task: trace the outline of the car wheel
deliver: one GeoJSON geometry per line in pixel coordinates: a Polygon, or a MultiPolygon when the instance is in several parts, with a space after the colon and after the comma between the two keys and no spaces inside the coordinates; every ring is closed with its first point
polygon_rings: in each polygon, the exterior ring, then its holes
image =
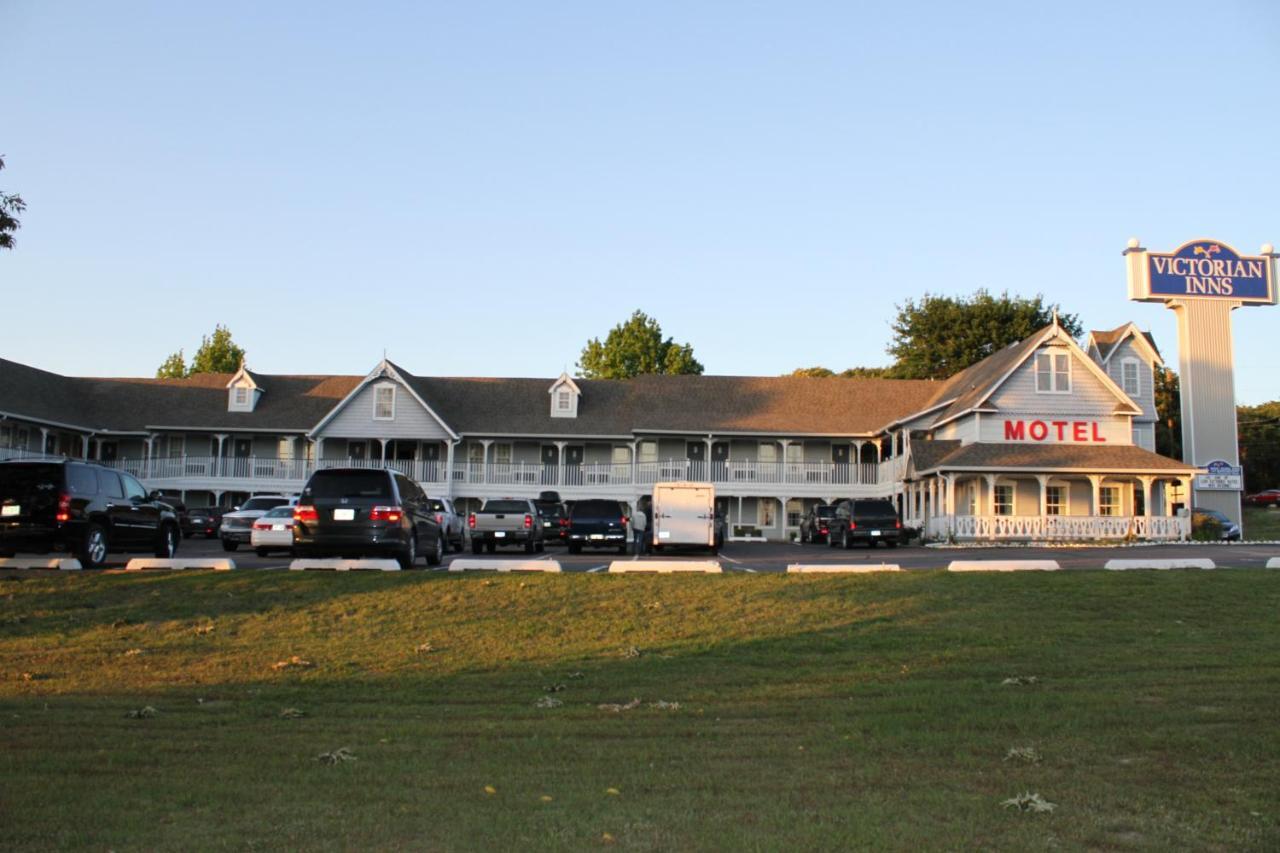
{"type": "Polygon", "coordinates": [[[225,552],[235,552],[238,548],[238,543],[224,538],[222,541],[222,546],[225,552]]]}
{"type": "Polygon", "coordinates": [[[491,554],[496,553],[496,542],[491,541],[486,543],[486,551],[491,554]]]}
{"type": "Polygon", "coordinates": [[[441,531],[437,536],[435,546],[427,555],[427,564],[430,566],[437,566],[442,563],[446,550],[445,546],[446,542],[446,535],[441,531]]]}
{"type": "Polygon", "coordinates": [[[827,537],[827,543],[828,548],[832,549],[836,547],[836,540],[834,536],[830,532],[827,537]]]}
{"type": "Polygon", "coordinates": [[[851,543],[847,527],[842,533],[841,544],[844,550],[849,550],[851,547],[851,543]]]}
{"type": "Polygon", "coordinates": [[[539,553],[545,553],[545,542],[538,542],[535,550],[539,553]]]}
{"type": "Polygon", "coordinates": [[[406,542],[405,546],[398,556],[398,562],[403,570],[407,570],[412,569],[417,558],[416,543],[416,533],[411,533],[406,542]]]}
{"type": "Polygon", "coordinates": [[[529,554],[535,553],[536,547],[536,543],[531,539],[525,541],[524,548],[524,553],[529,554]]]}
{"type": "Polygon", "coordinates": [[[108,539],[106,531],[100,525],[92,524],[87,528],[78,556],[84,568],[99,568],[105,560],[108,549],[108,539]]]}
{"type": "Polygon", "coordinates": [[[483,549],[483,543],[479,541],[473,540],[471,547],[471,550],[474,555],[478,555],[482,553],[483,549]]]}
{"type": "Polygon", "coordinates": [[[154,555],[159,558],[171,559],[176,555],[178,548],[179,537],[176,529],[172,526],[166,524],[161,527],[160,536],[155,548],[154,555]]]}
{"type": "Polygon", "coordinates": [[[265,548],[256,548],[255,553],[260,557],[267,557],[269,554],[269,550],[265,548]]]}
{"type": "Polygon", "coordinates": [[[567,549],[569,554],[574,555],[580,554],[582,549],[580,545],[572,544],[568,544],[567,549]]]}

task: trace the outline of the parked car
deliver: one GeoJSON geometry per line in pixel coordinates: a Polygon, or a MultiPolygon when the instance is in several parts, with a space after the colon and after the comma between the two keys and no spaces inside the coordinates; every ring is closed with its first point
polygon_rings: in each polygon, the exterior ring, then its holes
{"type": "Polygon", "coordinates": [[[222,520],[223,510],[219,507],[199,507],[189,510],[189,532],[184,531],[185,536],[201,535],[205,538],[212,538],[218,535],[222,520]]]}
{"type": "Polygon", "coordinates": [[[1200,528],[1207,519],[1214,519],[1221,528],[1221,541],[1240,541],[1242,534],[1240,526],[1231,520],[1224,514],[1217,510],[1199,507],[1192,507],[1192,524],[1193,530],[1200,528]]]}
{"type": "Polygon", "coordinates": [[[266,495],[253,497],[240,506],[234,507],[232,512],[223,514],[219,527],[219,534],[225,551],[235,551],[241,545],[250,545],[253,522],[270,510],[282,506],[288,506],[293,502],[291,498],[281,495],[266,495]]]}
{"type": "Polygon", "coordinates": [[[539,500],[536,504],[539,514],[539,520],[542,526],[544,543],[548,545],[554,544],[561,545],[567,543],[569,520],[568,516],[561,504],[547,505],[539,500]]]}
{"type": "Polygon", "coordinates": [[[430,499],[415,482],[398,472],[388,469],[329,468],[313,472],[294,509],[294,551],[298,557],[345,557],[352,558],[393,556],[404,569],[412,568],[420,554],[425,554],[427,565],[440,565],[444,555],[445,535],[430,506],[430,499]]]}
{"type": "Polygon", "coordinates": [[[189,514],[185,504],[171,496],[163,496],[159,499],[168,504],[174,513],[177,519],[180,532],[183,538],[190,538],[192,531],[189,514]]]}
{"type": "Polygon", "coordinates": [[[172,557],[177,551],[181,536],[175,511],[156,491],[148,493],[134,476],[85,462],[69,461],[16,462],[0,462],[0,554],[64,552],[77,557],[85,568],[101,567],[109,551],[150,552],[159,557],[172,557]]]}
{"type": "Polygon", "coordinates": [[[465,537],[465,523],[462,516],[458,514],[451,500],[447,498],[428,498],[429,510],[434,513],[437,523],[441,526],[445,541],[445,550],[461,551],[464,547],[465,537]]]}
{"type": "Polygon", "coordinates": [[[289,504],[272,509],[253,522],[251,530],[250,544],[258,556],[265,557],[273,550],[278,551],[293,552],[294,509],[289,504]]]}
{"type": "Polygon", "coordinates": [[[828,546],[848,549],[860,542],[872,547],[881,542],[892,549],[898,545],[902,535],[902,525],[895,506],[891,501],[880,499],[854,499],[837,502],[835,513],[829,521],[828,546]]]}
{"type": "Polygon", "coordinates": [[[835,515],[835,504],[824,504],[815,506],[806,513],[801,522],[799,536],[801,544],[828,542],[828,536],[830,519],[835,515]]]}
{"type": "Polygon", "coordinates": [[[1269,489],[1254,494],[1245,496],[1243,501],[1247,504],[1252,506],[1273,508],[1280,507],[1280,489],[1269,489]]]}
{"type": "Polygon", "coordinates": [[[569,515],[566,540],[567,547],[570,554],[578,554],[585,548],[616,548],[620,555],[628,552],[628,518],[622,504],[615,500],[590,499],[576,501],[569,515]]]}
{"type": "Polygon", "coordinates": [[[482,509],[469,515],[468,524],[473,554],[479,554],[483,550],[493,553],[499,545],[511,545],[522,546],[527,554],[544,550],[543,529],[538,520],[538,511],[530,499],[494,499],[486,501],[482,509]]]}

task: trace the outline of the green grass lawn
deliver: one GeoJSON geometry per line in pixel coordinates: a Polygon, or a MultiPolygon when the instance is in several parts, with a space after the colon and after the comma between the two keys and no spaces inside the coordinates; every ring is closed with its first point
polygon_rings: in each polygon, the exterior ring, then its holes
{"type": "Polygon", "coordinates": [[[1252,507],[1243,507],[1243,526],[1246,539],[1251,540],[1275,541],[1280,540],[1280,509],[1276,509],[1252,507]]]}
{"type": "Polygon", "coordinates": [[[876,576],[471,576],[260,573],[48,576],[0,581],[0,848],[189,849],[712,849],[1274,849],[1280,846],[1280,628],[1280,571],[954,575],[939,572],[876,576]],[[1057,804],[1052,813],[1021,813],[1000,805],[1023,791],[1057,804]],[[325,765],[316,756],[346,747],[356,759],[325,765]],[[1005,760],[1013,747],[1033,748],[1039,761],[1005,760]],[[314,665],[272,668],[295,655],[314,665]],[[149,705],[153,718],[125,716],[149,705]],[[1002,685],[1016,675],[1035,683],[1002,685]]]}

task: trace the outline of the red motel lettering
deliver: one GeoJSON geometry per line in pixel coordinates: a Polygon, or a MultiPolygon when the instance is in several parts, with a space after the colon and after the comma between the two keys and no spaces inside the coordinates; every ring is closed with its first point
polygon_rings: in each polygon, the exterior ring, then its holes
{"type": "Polygon", "coordinates": [[[1004,440],[1009,441],[1030,441],[1043,442],[1055,435],[1058,442],[1094,443],[1105,443],[1107,439],[1101,433],[1098,421],[1053,421],[1033,420],[1029,422],[1021,420],[1005,420],[1004,425],[1004,440]]]}

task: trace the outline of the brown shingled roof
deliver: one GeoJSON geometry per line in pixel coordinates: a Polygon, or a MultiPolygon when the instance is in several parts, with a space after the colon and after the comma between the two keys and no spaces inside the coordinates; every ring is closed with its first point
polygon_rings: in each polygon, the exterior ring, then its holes
{"type": "Polygon", "coordinates": [[[917,442],[911,445],[916,471],[971,469],[1025,469],[1032,471],[1074,470],[1164,472],[1189,475],[1195,471],[1195,466],[1154,453],[1133,445],[975,443],[937,453],[926,449],[921,457],[922,448],[944,442],[917,442]]]}
{"type": "MultiPolygon", "coordinates": [[[[1114,329],[1108,330],[1092,330],[1089,335],[1098,347],[1100,355],[1104,361],[1109,358],[1114,349],[1124,338],[1132,323],[1126,323],[1114,329]]],[[[1142,336],[1159,357],[1160,352],[1150,331],[1141,331],[1142,336]]]]}

